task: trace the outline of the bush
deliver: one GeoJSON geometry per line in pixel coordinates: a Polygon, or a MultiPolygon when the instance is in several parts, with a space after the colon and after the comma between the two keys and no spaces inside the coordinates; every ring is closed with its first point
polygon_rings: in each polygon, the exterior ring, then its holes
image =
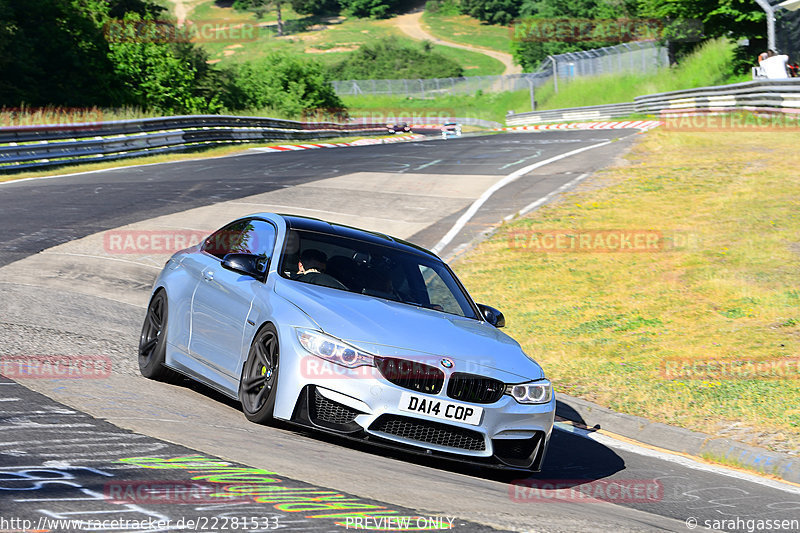
{"type": "Polygon", "coordinates": [[[522,3],[517,0],[461,0],[460,9],[462,13],[473,17],[490,24],[505,25],[509,24],[520,15],[520,4],[522,3]]]}
{"type": "Polygon", "coordinates": [[[367,18],[385,18],[398,11],[402,0],[339,0],[339,4],[345,13],[358,17],[367,18]]]}
{"type": "Polygon", "coordinates": [[[209,71],[204,61],[205,55],[188,44],[165,44],[136,38],[135,23],[141,20],[140,14],[128,13],[118,31],[122,34],[113,42],[109,43],[109,58],[112,62],[115,74],[122,84],[125,95],[126,104],[170,114],[175,113],[218,113],[222,108],[221,100],[217,95],[199,94],[198,88],[209,71]]]}
{"type": "Polygon", "coordinates": [[[458,77],[463,76],[463,69],[458,63],[432,50],[430,43],[425,43],[420,47],[407,45],[392,39],[383,39],[372,44],[364,45],[357,51],[350,54],[348,58],[333,66],[329,70],[332,78],[341,80],[350,79],[390,79],[458,77]]]}
{"type": "Polygon", "coordinates": [[[338,0],[291,0],[290,2],[293,10],[297,13],[307,15],[317,15],[334,14],[339,12],[340,8],[338,0]]]}
{"type": "Polygon", "coordinates": [[[428,0],[425,5],[425,9],[427,12],[434,13],[446,16],[461,15],[461,10],[457,0],[428,0]]]}
{"type": "Polygon", "coordinates": [[[260,60],[240,65],[235,72],[238,95],[236,107],[240,109],[254,109],[271,108],[296,117],[310,110],[323,108],[332,109],[342,109],[343,104],[335,92],[324,69],[319,63],[280,53],[274,53],[260,60]]]}

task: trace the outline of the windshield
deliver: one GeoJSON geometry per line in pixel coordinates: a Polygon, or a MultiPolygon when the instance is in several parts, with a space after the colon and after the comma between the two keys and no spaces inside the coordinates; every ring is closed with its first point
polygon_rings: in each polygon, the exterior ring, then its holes
{"type": "Polygon", "coordinates": [[[293,230],[287,236],[279,269],[282,276],[294,280],[403,303],[470,318],[477,318],[469,299],[460,285],[448,268],[440,261],[395,248],[330,234],[293,230]]]}

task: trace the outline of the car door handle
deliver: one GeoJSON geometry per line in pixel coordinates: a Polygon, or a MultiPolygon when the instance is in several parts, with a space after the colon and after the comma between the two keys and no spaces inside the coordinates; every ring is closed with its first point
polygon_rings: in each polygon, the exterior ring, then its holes
{"type": "Polygon", "coordinates": [[[214,272],[212,271],[206,271],[202,273],[203,277],[206,281],[213,281],[214,277],[214,272]]]}

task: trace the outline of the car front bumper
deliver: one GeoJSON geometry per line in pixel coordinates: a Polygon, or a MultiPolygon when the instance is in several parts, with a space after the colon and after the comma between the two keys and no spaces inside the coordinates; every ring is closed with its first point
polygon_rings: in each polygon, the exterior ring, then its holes
{"type": "MultiPolygon", "coordinates": [[[[281,367],[278,387],[280,408],[276,409],[276,417],[325,431],[361,439],[378,440],[397,448],[409,449],[429,455],[433,453],[482,464],[494,463],[513,468],[540,470],[553,427],[556,398],[545,404],[531,405],[521,404],[506,394],[492,404],[469,403],[447,397],[447,381],[438,394],[425,394],[404,388],[388,381],[376,367],[363,366],[351,370],[308,354],[292,337],[282,345],[281,367]],[[401,396],[409,392],[427,398],[482,408],[483,412],[478,426],[418,413],[410,413],[401,409],[401,396]]],[[[493,377],[489,370],[486,377],[493,377]]]]}

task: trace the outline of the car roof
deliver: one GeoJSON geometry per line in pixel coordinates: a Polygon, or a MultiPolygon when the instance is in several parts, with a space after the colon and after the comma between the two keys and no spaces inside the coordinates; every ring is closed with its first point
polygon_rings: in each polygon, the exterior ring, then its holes
{"type": "Polygon", "coordinates": [[[426,249],[406,241],[382,233],[369,231],[345,225],[329,222],[319,219],[294,215],[279,214],[286,222],[288,228],[294,230],[302,230],[335,235],[384,246],[388,246],[408,252],[432,258],[439,259],[437,255],[426,249]]]}

